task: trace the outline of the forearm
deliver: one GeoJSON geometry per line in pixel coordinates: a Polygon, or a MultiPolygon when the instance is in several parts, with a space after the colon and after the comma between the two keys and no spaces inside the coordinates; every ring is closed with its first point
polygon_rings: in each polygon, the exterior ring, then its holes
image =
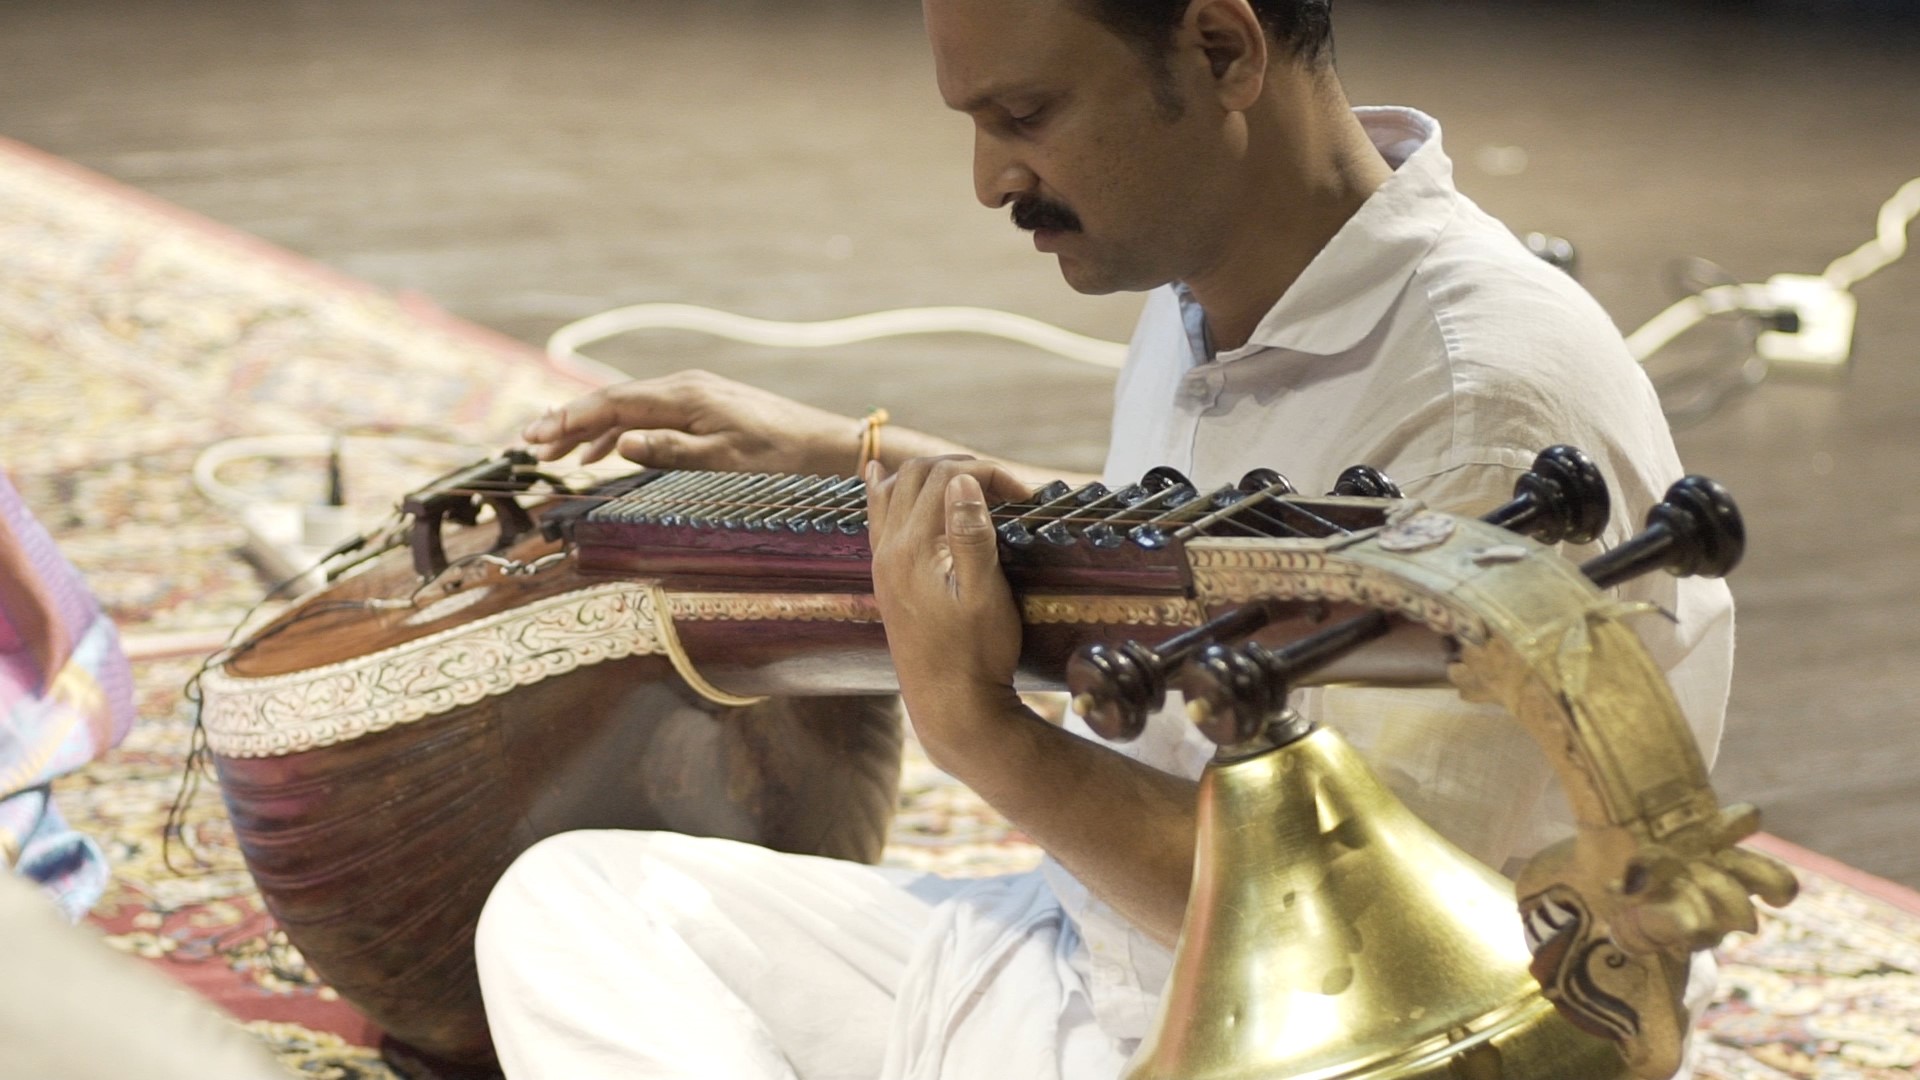
{"type": "Polygon", "coordinates": [[[980,707],[988,716],[945,717],[937,705],[907,703],[932,762],[967,784],[1058,861],[1100,899],[1156,940],[1171,946],[1180,932],[1190,888],[1196,831],[1196,783],[1152,768],[1045,722],[1010,693],[1002,703],[980,707]]]}

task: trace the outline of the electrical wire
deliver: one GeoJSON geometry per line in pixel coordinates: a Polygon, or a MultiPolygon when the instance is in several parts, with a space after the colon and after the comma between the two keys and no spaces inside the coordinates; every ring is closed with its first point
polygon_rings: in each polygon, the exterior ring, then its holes
{"type": "Polygon", "coordinates": [[[614,309],[567,324],[554,332],[547,341],[547,355],[556,365],[596,373],[605,366],[579,353],[582,347],[630,332],[653,329],[670,329],[700,332],[750,344],[799,349],[830,347],[896,336],[960,333],[980,334],[1018,342],[1078,362],[1106,369],[1121,368],[1128,348],[1124,344],[1085,336],[1035,319],[995,309],[958,306],[895,309],[832,320],[804,322],[765,320],[689,304],[651,303],[614,309]]]}
{"type": "MultiPolygon", "coordinates": [[[[1627,337],[1630,353],[1643,363],[1692,327],[1716,315],[1740,313],[1766,317],[1780,314],[1780,307],[1768,286],[1761,284],[1724,284],[1706,288],[1669,306],[1627,337]]],[[[1920,178],[1915,178],[1900,187],[1879,211],[1875,238],[1831,263],[1822,276],[1832,287],[1843,292],[1902,258],[1908,250],[1907,229],[1920,214],[1920,178]]]]}

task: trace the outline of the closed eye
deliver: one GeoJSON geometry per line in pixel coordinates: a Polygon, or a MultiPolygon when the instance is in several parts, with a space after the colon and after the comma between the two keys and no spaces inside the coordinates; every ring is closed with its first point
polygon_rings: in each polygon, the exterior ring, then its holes
{"type": "Polygon", "coordinates": [[[1024,129],[1031,129],[1035,127],[1044,119],[1046,112],[1045,108],[1038,108],[1021,115],[1010,115],[1010,121],[1014,126],[1024,129]]]}

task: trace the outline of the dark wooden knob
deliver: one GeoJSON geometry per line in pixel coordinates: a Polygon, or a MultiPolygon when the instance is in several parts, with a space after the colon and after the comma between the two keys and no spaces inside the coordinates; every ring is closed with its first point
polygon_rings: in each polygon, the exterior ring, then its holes
{"type": "Polygon", "coordinates": [[[1196,651],[1217,641],[1237,641],[1271,623],[1280,609],[1267,602],[1255,602],[1171,638],[1154,648],[1131,640],[1119,645],[1094,644],[1077,651],[1067,664],[1066,680],[1073,710],[1084,719],[1095,733],[1110,741],[1128,742],[1139,737],[1150,715],[1165,705],[1168,681],[1196,651]]]}
{"type": "Polygon", "coordinates": [[[1483,520],[1548,544],[1567,543],[1590,544],[1602,534],[1610,520],[1611,503],[1604,476],[1588,455],[1572,446],[1558,445],[1540,452],[1532,469],[1517,480],[1513,500],[1485,516],[1483,520]]]}
{"type": "Polygon", "coordinates": [[[1581,570],[1600,587],[1607,588],[1655,570],[1665,570],[1677,576],[1723,577],[1739,564],[1745,549],[1744,523],[1732,496],[1718,483],[1703,476],[1687,476],[1669,488],[1665,499],[1648,512],[1646,529],[1618,547],[1583,565],[1581,570]]]}
{"type": "Polygon", "coordinates": [[[1110,741],[1127,743],[1139,737],[1149,716],[1165,702],[1167,663],[1155,651],[1131,641],[1118,645],[1097,644],[1080,649],[1068,662],[1066,677],[1073,710],[1083,718],[1095,733],[1110,741]]]}
{"type": "Polygon", "coordinates": [[[1392,620],[1383,612],[1373,611],[1328,627],[1277,650],[1268,650],[1254,642],[1237,649],[1216,645],[1206,649],[1180,673],[1180,685],[1187,698],[1189,718],[1211,739],[1222,746],[1243,743],[1261,733],[1283,740],[1307,733],[1287,728],[1297,719],[1287,707],[1287,699],[1296,680],[1388,633],[1392,620]]]}
{"type": "Polygon", "coordinates": [[[1212,741],[1222,746],[1243,743],[1255,737],[1278,706],[1284,705],[1284,697],[1275,701],[1274,684],[1255,650],[1265,653],[1256,643],[1240,649],[1217,644],[1206,649],[1182,670],[1180,680],[1189,718],[1212,741]]]}
{"type": "Polygon", "coordinates": [[[1355,465],[1341,473],[1331,494],[1336,496],[1399,499],[1404,497],[1397,485],[1380,470],[1366,465],[1355,465]]]}

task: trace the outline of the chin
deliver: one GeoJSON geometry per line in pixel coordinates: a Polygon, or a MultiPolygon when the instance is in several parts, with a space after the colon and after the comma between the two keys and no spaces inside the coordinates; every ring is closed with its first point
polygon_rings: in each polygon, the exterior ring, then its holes
{"type": "Polygon", "coordinates": [[[1147,280],[1141,276],[1117,272],[1117,268],[1105,267],[1061,254],[1058,258],[1061,274],[1069,287],[1084,295],[1106,295],[1118,292],[1146,292],[1167,282],[1163,280],[1147,280]]]}

